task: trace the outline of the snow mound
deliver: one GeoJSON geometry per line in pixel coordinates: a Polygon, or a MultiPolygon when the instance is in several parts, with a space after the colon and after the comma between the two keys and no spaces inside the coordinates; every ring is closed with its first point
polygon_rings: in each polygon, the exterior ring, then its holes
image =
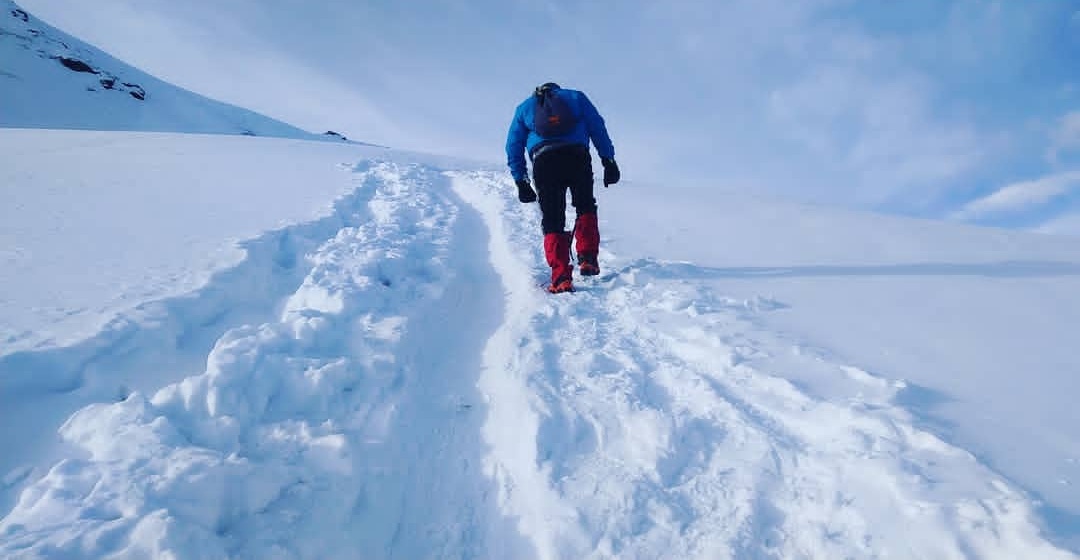
{"type": "Polygon", "coordinates": [[[105,130],[127,130],[256,135],[310,139],[325,138],[248,110],[212,100],[157,79],[37,19],[10,0],[2,0],[0,18],[0,87],[4,92],[0,106],[0,127],[105,130]]]}

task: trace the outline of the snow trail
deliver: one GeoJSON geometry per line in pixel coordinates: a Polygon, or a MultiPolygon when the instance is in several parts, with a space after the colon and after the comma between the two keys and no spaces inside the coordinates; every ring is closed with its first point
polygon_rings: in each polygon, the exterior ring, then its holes
{"type": "Polygon", "coordinates": [[[435,170],[375,162],[357,167],[361,183],[349,222],[306,256],[293,255],[310,266],[302,284],[281,302],[265,302],[280,310],[278,320],[239,326],[224,333],[209,353],[205,372],[167,386],[150,396],[135,391],[120,402],[89,405],[72,416],[60,430],[65,439],[83,451],[85,457],[63,459],[22,493],[14,509],[0,521],[0,555],[5,557],[350,558],[359,556],[382,558],[521,556],[511,550],[522,545],[513,529],[503,529],[489,484],[475,465],[481,456],[479,429],[485,409],[476,392],[480,348],[497,325],[498,301],[476,290],[494,281],[482,253],[483,226],[471,209],[456,202],[435,170]]]}
{"type": "MultiPolygon", "coordinates": [[[[372,160],[356,165],[357,191],[339,204],[338,215],[268,253],[271,266],[240,268],[235,286],[276,285],[246,293],[228,291],[204,325],[166,305],[164,333],[188,328],[207,344],[187,348],[206,360],[204,371],[189,371],[191,355],[161,345],[97,340],[102,367],[117,367],[124,379],[148,371],[146,387],[79,406],[59,431],[73,449],[56,449],[16,472],[19,500],[0,521],[0,556],[7,558],[836,558],[1076,558],[1045,541],[1034,518],[1032,501],[972,456],[927,432],[896,401],[905,386],[841,362],[797,338],[766,328],[764,318],[788,304],[768,297],[730,299],[710,285],[694,265],[618,254],[632,249],[607,242],[601,251],[602,276],[580,280],[577,293],[551,296],[538,289],[545,277],[536,206],[517,204],[505,174],[372,160]],[[245,310],[228,316],[230,300],[245,310]],[[804,388],[789,378],[816,382],[804,388]]],[[[151,323],[133,326],[132,341],[170,340],[151,323]]],[[[54,367],[77,381],[79,360],[57,360],[54,367]]]]}
{"type": "Polygon", "coordinates": [[[511,410],[492,405],[488,434],[493,448],[489,469],[497,478],[508,508],[543,558],[1018,558],[1073,558],[1044,541],[1027,498],[968,454],[915,427],[912,417],[892,401],[905,384],[881,379],[759,327],[754,318],[785,306],[767,297],[738,301],[713,293],[691,264],[638,259],[630,262],[602,247],[601,264],[607,272],[596,279],[580,279],[578,292],[554,298],[528,288],[545,278],[535,210],[505,198],[511,187],[501,175],[481,172],[457,175],[455,185],[465,199],[479,206],[494,233],[492,259],[508,288],[508,307],[516,309],[489,344],[487,368],[480,387],[511,410]],[[812,396],[783,377],[793,367],[820,377],[828,390],[812,396]],[[513,418],[524,426],[517,436],[530,440],[531,448],[498,429],[513,418]]]}

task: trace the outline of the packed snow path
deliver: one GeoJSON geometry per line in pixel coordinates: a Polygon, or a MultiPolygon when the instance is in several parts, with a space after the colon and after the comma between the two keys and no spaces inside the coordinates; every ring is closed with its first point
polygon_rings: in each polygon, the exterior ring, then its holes
{"type": "MultiPolygon", "coordinates": [[[[919,428],[893,400],[903,383],[881,379],[761,325],[758,318],[786,305],[766,297],[737,301],[711,291],[692,266],[602,251],[603,275],[581,281],[577,293],[550,297],[537,288],[544,278],[535,205],[518,205],[505,175],[376,162],[357,165],[357,192],[339,202],[337,215],[305,228],[276,233],[271,266],[247,268],[248,278],[222,275],[210,289],[229,294],[250,311],[186,323],[183,305],[166,306],[166,319],[137,327],[151,333],[169,320],[184,322],[178,340],[214,339],[202,372],[186,372],[181,349],[203,348],[198,344],[168,344],[153,336],[103,334],[91,344],[93,369],[59,351],[51,367],[72,366],[64,387],[36,387],[66,395],[91,385],[116,399],[76,409],[59,430],[72,449],[34,450],[33,461],[7,472],[2,485],[22,490],[0,523],[0,557],[18,558],[1074,558],[1042,539],[1028,498],[969,455],[919,428]],[[136,368],[164,386],[110,390],[109,371],[120,371],[117,387],[128,387],[136,368]],[[812,391],[787,381],[785,370],[820,379],[812,391]],[[229,286],[263,286],[261,302],[229,286]]],[[[33,388],[30,375],[15,380],[33,388]]]]}

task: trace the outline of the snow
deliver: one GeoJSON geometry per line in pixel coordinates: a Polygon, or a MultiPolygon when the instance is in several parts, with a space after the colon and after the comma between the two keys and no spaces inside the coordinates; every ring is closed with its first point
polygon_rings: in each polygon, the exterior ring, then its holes
{"type": "Polygon", "coordinates": [[[1080,390],[1073,334],[1080,317],[1080,248],[1067,238],[849,212],[727,193],[625,182],[599,192],[602,275],[578,280],[578,292],[551,296],[538,288],[546,279],[536,205],[520,205],[506,170],[448,158],[310,138],[287,125],[175,90],[8,5],[0,40],[6,83],[0,125],[0,144],[0,492],[0,558],[76,558],[1077,558],[1080,553],[1080,415],[1071,403],[1080,390]],[[50,57],[61,49],[147,89],[145,104],[125,91],[84,91],[100,74],[73,73],[50,57]],[[6,85],[38,80],[45,93],[6,85]]]}
{"type": "Polygon", "coordinates": [[[0,356],[0,478],[0,556],[16,558],[350,558],[354,557],[679,558],[1076,558],[1076,442],[1068,396],[1075,393],[1075,359],[1067,351],[1080,253],[1060,238],[852,213],[718,193],[707,201],[632,182],[600,191],[602,276],[579,280],[579,292],[551,297],[537,287],[545,278],[535,205],[519,205],[507,173],[463,162],[359,146],[243,137],[3,129],[0,143],[17,164],[5,173],[5,198],[21,202],[4,220],[7,258],[3,328],[23,335],[0,356]],[[50,322],[31,309],[47,304],[80,311],[50,322]]]}
{"type": "MultiPolygon", "coordinates": [[[[930,425],[1040,496],[1051,515],[1064,521],[1080,512],[1080,446],[1076,428],[1080,423],[1074,396],[1080,393],[1079,365],[1071,349],[1080,315],[1080,249],[1070,238],[837,211],[718,193],[710,200],[630,186],[617,196],[608,197],[608,216],[642,216],[640,208],[651,209],[632,229],[616,229],[619,239],[645,254],[694,263],[679,272],[734,298],[771,297],[783,307],[762,318],[773,329],[799,334],[795,343],[828,350],[829,355],[888,379],[905,381],[906,387],[896,398],[930,425]],[[675,233],[681,229],[691,240],[706,231],[714,243],[687,243],[675,233]],[[649,232],[668,231],[677,223],[676,232],[654,236],[649,232]]],[[[780,364],[786,376],[803,377],[798,368],[780,364]]],[[[804,381],[820,388],[819,379],[804,381]]]]}
{"type": "Polygon", "coordinates": [[[3,130],[0,141],[6,164],[0,169],[0,188],[7,203],[0,208],[0,282],[5,288],[0,297],[0,311],[9,323],[0,328],[0,356],[15,351],[69,344],[96,332],[115,312],[149,301],[191,291],[203,285],[215,271],[241,262],[245,250],[238,243],[267,231],[334,213],[333,201],[354,189],[348,170],[362,154],[386,151],[343,144],[322,146],[318,143],[242,137],[67,131],[3,130]]]}

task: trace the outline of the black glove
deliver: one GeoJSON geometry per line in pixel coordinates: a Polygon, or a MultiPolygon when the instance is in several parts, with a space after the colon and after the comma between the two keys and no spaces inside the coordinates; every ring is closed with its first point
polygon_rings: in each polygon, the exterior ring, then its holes
{"type": "Polygon", "coordinates": [[[530,183],[526,177],[515,181],[518,189],[518,198],[521,203],[529,203],[537,201],[537,196],[530,183]]]}
{"type": "Polygon", "coordinates": [[[618,183],[621,176],[618,166],[614,159],[608,158],[600,158],[604,169],[604,174],[603,181],[605,187],[618,183]]]}

